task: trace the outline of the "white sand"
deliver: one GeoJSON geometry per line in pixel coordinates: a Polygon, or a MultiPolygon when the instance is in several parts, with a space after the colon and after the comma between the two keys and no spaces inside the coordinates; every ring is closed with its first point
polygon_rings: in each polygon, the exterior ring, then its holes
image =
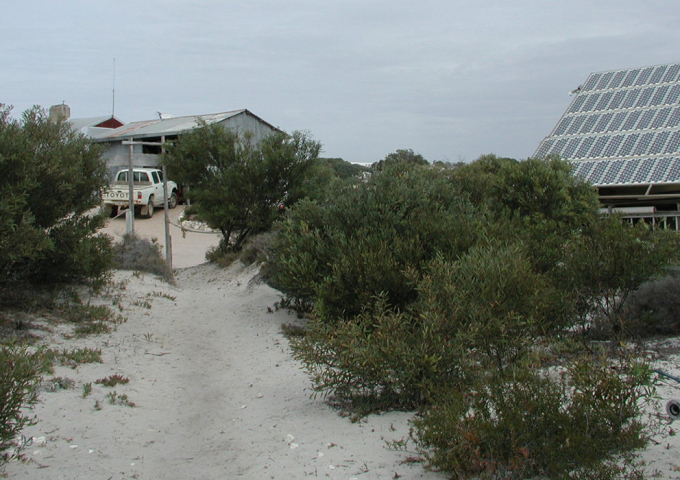
{"type": "MultiPolygon", "coordinates": [[[[403,462],[416,453],[388,449],[386,441],[407,437],[409,413],[396,413],[374,416],[353,424],[319,399],[311,399],[310,380],[291,357],[287,341],[280,331],[281,323],[296,323],[296,318],[283,311],[268,313],[281,294],[256,280],[257,269],[235,266],[227,271],[202,263],[205,249],[218,239],[204,235],[182,239],[178,231],[173,232],[174,265],[185,267],[177,273],[178,286],[171,286],[149,275],[136,276],[129,272],[116,272],[115,281],[126,289],[105,301],[121,306],[128,320],[109,335],[67,339],[62,328],[52,328],[44,340],[61,348],[101,348],[104,363],[58,368],[56,374],[76,381],[73,389],[42,393],[35,412],[40,422],[23,433],[34,441],[23,449],[29,463],[10,462],[4,469],[8,478],[55,479],[299,479],[307,477],[337,479],[445,479],[444,475],[425,471],[419,463],[403,462]],[[93,382],[116,373],[129,378],[129,384],[108,388],[93,382]],[[126,394],[136,407],[109,404],[107,393],[126,394]],[[83,399],[83,384],[92,383],[92,394],[83,399]]],[[[650,472],[659,471],[662,478],[680,478],[680,435],[661,437],[644,453],[650,472]]],[[[162,210],[151,220],[137,222],[138,233],[162,238],[155,229],[162,228],[162,210]]],[[[669,382],[661,391],[660,406],[669,398],[680,398],[680,385],[669,382]]],[[[661,367],[678,374],[678,356],[661,367]]],[[[124,229],[124,222],[116,219],[107,229],[124,229]]]]}

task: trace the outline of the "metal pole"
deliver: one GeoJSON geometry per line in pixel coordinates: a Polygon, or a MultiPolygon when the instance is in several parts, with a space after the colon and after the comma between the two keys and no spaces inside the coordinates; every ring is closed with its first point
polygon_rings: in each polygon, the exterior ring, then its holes
{"type": "Polygon", "coordinates": [[[166,166],[162,164],[163,186],[164,208],[165,230],[165,240],[166,258],[166,262],[172,271],[172,250],[171,239],[169,231],[169,215],[168,202],[167,181],[166,166]]]}
{"type": "Polygon", "coordinates": [[[129,211],[128,215],[130,219],[129,223],[125,223],[130,227],[127,231],[128,234],[134,234],[134,201],[133,194],[134,196],[133,177],[133,145],[131,142],[129,145],[128,172],[129,199],[129,211]]]}

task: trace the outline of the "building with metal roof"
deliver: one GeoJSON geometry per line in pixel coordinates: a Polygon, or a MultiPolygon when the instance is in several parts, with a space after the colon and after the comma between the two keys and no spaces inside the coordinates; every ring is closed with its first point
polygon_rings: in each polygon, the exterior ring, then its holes
{"type": "Polygon", "coordinates": [[[644,218],[656,223],[661,222],[677,230],[680,213],[680,63],[621,70],[604,71],[590,74],[582,85],[571,92],[573,100],[552,131],[540,144],[533,157],[540,158],[556,155],[573,163],[574,173],[597,187],[602,205],[608,211],[617,211],[632,219],[644,218]]]}
{"type": "MultiPolygon", "coordinates": [[[[197,128],[201,125],[222,124],[225,128],[241,133],[250,132],[255,143],[265,137],[281,130],[245,109],[219,113],[176,117],[159,113],[157,119],[133,122],[124,124],[113,116],[100,117],[87,119],[67,119],[71,124],[73,129],[79,131],[97,143],[106,144],[108,147],[104,157],[113,176],[120,169],[127,168],[131,163],[133,167],[157,167],[160,163],[160,156],[163,144],[176,138],[181,134],[197,128]]],[[[59,109],[59,114],[63,116],[65,111],[70,112],[67,107],[59,109]]]]}

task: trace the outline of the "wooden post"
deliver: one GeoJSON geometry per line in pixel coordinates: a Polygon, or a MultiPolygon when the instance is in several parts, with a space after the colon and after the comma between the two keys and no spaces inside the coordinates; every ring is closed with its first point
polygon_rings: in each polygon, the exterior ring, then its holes
{"type": "Polygon", "coordinates": [[[134,234],[134,204],[133,169],[133,149],[134,147],[132,141],[129,144],[128,172],[129,199],[129,211],[130,219],[129,223],[126,222],[130,229],[126,229],[128,234],[134,234]]]}

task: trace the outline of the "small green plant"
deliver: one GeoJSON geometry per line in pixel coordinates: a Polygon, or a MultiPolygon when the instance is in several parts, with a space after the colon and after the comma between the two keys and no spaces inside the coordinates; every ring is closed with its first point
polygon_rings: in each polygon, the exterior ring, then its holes
{"type": "Polygon", "coordinates": [[[113,387],[119,384],[125,384],[129,383],[129,378],[123,376],[119,374],[115,374],[101,379],[96,380],[95,383],[105,386],[109,387],[113,387]]]}
{"type": "Polygon", "coordinates": [[[114,391],[107,394],[106,397],[111,405],[121,405],[131,407],[135,407],[136,405],[135,403],[129,400],[128,394],[118,394],[114,391]]]}
{"type": "Polygon", "coordinates": [[[79,336],[110,333],[111,329],[108,323],[115,324],[121,324],[127,320],[121,314],[117,314],[106,305],[94,305],[75,303],[70,303],[61,308],[61,314],[66,320],[76,324],[75,334],[79,336]]]}
{"type": "Polygon", "coordinates": [[[82,396],[83,398],[87,398],[92,392],[92,384],[93,383],[89,382],[83,385],[83,392],[82,396]]]}
{"type": "Polygon", "coordinates": [[[39,352],[39,354],[42,358],[42,364],[45,369],[49,371],[52,369],[52,366],[56,361],[62,365],[68,365],[74,368],[81,364],[90,363],[102,363],[102,353],[100,349],[83,348],[83,349],[64,350],[46,349],[39,352]]]}
{"type": "Polygon", "coordinates": [[[92,335],[107,334],[111,332],[111,327],[101,320],[96,322],[90,322],[80,325],[75,328],[75,334],[79,336],[92,335]]]}
{"type": "Polygon", "coordinates": [[[103,410],[102,409],[103,407],[100,400],[96,400],[94,405],[94,409],[97,411],[103,410]]]}
{"type": "Polygon", "coordinates": [[[16,347],[1,347],[0,352],[0,397],[0,464],[9,461],[13,455],[9,453],[15,439],[25,427],[35,424],[36,418],[26,414],[26,409],[37,402],[38,390],[41,380],[42,362],[38,355],[30,353],[24,348],[16,347]]]}
{"type": "Polygon", "coordinates": [[[75,381],[67,377],[55,377],[44,383],[44,390],[52,392],[59,390],[65,390],[73,388],[75,385],[75,381]]]}
{"type": "Polygon", "coordinates": [[[157,291],[153,291],[150,295],[154,297],[163,298],[167,299],[171,301],[175,301],[176,297],[163,292],[157,291]]]}
{"type": "Polygon", "coordinates": [[[148,342],[152,342],[153,340],[153,333],[148,332],[143,335],[145,340],[148,342]]]}
{"type": "Polygon", "coordinates": [[[151,302],[147,299],[137,299],[132,302],[133,305],[144,308],[149,309],[153,308],[151,302]]]}

